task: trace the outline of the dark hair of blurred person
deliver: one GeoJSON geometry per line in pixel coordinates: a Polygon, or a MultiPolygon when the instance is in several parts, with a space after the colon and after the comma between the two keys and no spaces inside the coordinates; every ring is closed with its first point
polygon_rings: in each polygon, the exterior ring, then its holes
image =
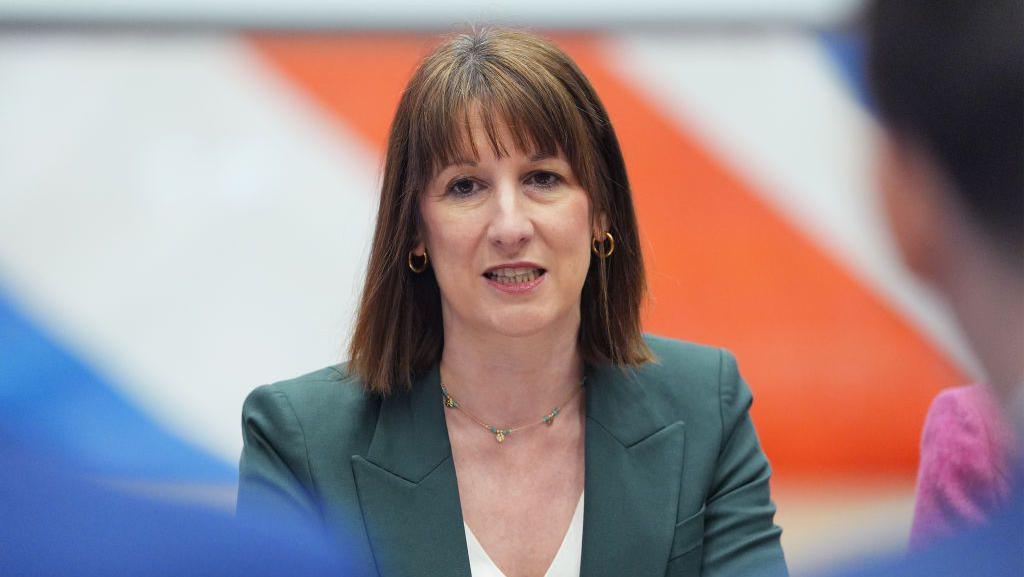
{"type": "Polygon", "coordinates": [[[1024,4],[1019,0],[884,0],[871,3],[867,20],[869,39],[868,69],[871,86],[887,134],[880,159],[881,189],[895,237],[907,265],[936,288],[948,301],[986,373],[986,380],[1005,401],[1018,394],[1024,379],[1024,129],[1024,4]]]}
{"type": "Polygon", "coordinates": [[[952,196],[985,239],[992,253],[1001,254],[1018,273],[1024,273],[1024,87],[1024,3],[1016,0],[989,0],[982,2],[940,0],[925,2],[876,1],[870,13],[869,71],[875,100],[890,135],[909,153],[926,155],[946,185],[931,187],[952,196]]]}
{"type": "MultiPolygon", "coordinates": [[[[906,264],[946,300],[985,372],[985,379],[1019,438],[1024,424],[1024,154],[1024,4],[1019,0],[877,0],[870,3],[866,15],[869,81],[884,128],[879,159],[880,187],[895,240],[906,264]]],[[[995,511],[986,526],[961,532],[905,560],[863,567],[852,575],[1021,577],[1024,573],[1024,458],[1019,451],[1011,458],[1010,500],[995,511]]]]}

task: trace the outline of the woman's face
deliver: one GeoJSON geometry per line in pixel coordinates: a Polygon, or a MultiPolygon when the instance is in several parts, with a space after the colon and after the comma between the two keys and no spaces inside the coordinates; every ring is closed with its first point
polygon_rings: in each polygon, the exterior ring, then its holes
{"type": "Polygon", "coordinates": [[[498,158],[492,150],[478,116],[470,124],[470,134],[479,152],[479,160],[459,161],[440,170],[418,201],[425,236],[414,250],[418,255],[426,248],[439,285],[446,330],[466,331],[470,334],[491,333],[507,336],[526,336],[549,330],[578,331],[581,293],[590,262],[591,239],[597,235],[590,218],[590,201],[564,156],[533,155],[517,150],[506,128],[499,131],[506,157],[498,158]]]}

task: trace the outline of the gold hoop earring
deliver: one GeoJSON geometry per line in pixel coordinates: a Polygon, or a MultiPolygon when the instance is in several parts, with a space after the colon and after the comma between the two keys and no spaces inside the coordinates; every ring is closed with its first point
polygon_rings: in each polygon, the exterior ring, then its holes
{"type": "Polygon", "coordinates": [[[429,262],[429,258],[425,249],[422,255],[422,263],[417,267],[414,263],[414,256],[421,256],[419,255],[414,255],[413,251],[408,252],[407,264],[409,269],[414,273],[419,274],[425,271],[429,262]]]}
{"type": "Polygon", "coordinates": [[[611,256],[615,249],[615,241],[610,232],[605,232],[604,237],[601,241],[601,246],[599,249],[598,238],[592,239],[592,252],[601,259],[606,259],[611,256]]]}

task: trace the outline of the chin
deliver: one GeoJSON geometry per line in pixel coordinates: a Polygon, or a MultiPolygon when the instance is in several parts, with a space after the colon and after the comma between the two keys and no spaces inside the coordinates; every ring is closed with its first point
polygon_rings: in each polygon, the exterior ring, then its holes
{"type": "Polygon", "coordinates": [[[549,310],[511,310],[504,314],[491,314],[487,324],[495,333],[505,337],[528,337],[543,333],[545,331],[555,330],[564,317],[555,314],[549,310]]]}

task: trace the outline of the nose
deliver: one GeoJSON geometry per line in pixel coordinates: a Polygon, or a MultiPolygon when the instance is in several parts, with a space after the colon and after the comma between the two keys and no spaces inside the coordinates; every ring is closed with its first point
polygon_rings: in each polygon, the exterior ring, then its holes
{"type": "Polygon", "coordinates": [[[495,204],[492,218],[488,230],[489,241],[504,252],[514,253],[527,245],[534,235],[533,223],[529,213],[528,201],[519,189],[518,182],[500,183],[493,198],[495,204]]]}

